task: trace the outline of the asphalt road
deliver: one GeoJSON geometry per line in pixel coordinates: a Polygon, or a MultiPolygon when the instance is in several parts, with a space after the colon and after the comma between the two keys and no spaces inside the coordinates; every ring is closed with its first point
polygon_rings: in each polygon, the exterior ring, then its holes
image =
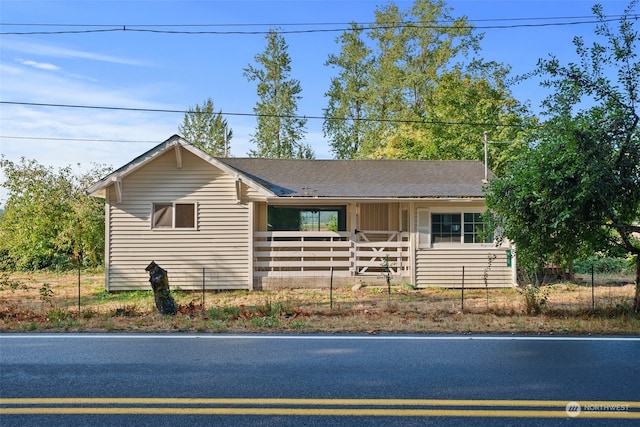
{"type": "Polygon", "coordinates": [[[637,425],[640,420],[640,337],[561,338],[557,337],[424,336],[211,335],[27,334],[0,334],[0,426],[84,425],[142,426],[147,425],[234,425],[270,426],[293,425],[360,425],[365,426],[414,425],[512,425],[516,426],[559,425],[637,425]]]}

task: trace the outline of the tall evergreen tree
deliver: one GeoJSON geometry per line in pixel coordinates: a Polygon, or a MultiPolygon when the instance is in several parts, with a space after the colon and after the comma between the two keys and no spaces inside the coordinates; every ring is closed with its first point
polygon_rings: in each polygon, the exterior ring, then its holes
{"type": "Polygon", "coordinates": [[[347,159],[357,157],[360,147],[365,125],[361,122],[365,115],[364,109],[367,101],[368,80],[371,72],[371,50],[367,48],[362,38],[363,27],[352,22],[351,30],[343,33],[337,40],[342,45],[340,55],[331,54],[325,64],[338,69],[338,75],[332,78],[329,90],[325,94],[329,99],[328,107],[324,109],[326,119],[323,125],[324,136],[330,138],[332,150],[338,159],[347,159]]]}
{"type": "Polygon", "coordinates": [[[201,105],[197,105],[190,109],[185,115],[182,123],[179,127],[179,131],[183,137],[195,146],[203,150],[213,156],[227,156],[229,151],[229,143],[233,135],[233,131],[229,127],[226,119],[222,118],[222,112],[215,113],[213,100],[209,98],[201,105]]]}
{"type": "Polygon", "coordinates": [[[278,158],[313,158],[314,154],[310,146],[302,142],[306,132],[304,128],[306,124],[306,119],[297,116],[297,101],[301,98],[300,94],[302,90],[299,80],[290,78],[291,62],[288,52],[288,46],[283,37],[274,30],[270,30],[266,35],[267,45],[264,52],[258,54],[254,57],[256,65],[250,65],[244,69],[244,74],[248,81],[257,81],[257,93],[259,100],[254,108],[254,112],[257,116],[257,125],[256,132],[252,136],[251,141],[256,145],[256,149],[249,152],[251,157],[278,158]]]}

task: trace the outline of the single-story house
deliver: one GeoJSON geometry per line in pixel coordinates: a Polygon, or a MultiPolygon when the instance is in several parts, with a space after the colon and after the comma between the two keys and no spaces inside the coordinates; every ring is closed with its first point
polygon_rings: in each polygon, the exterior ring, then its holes
{"type": "Polygon", "coordinates": [[[287,286],[306,287],[382,282],[387,273],[395,284],[405,282],[418,287],[506,287],[516,285],[515,262],[508,240],[495,239],[484,222],[483,187],[489,174],[479,161],[369,160],[317,160],[238,158],[215,158],[195,147],[177,134],[98,181],[87,190],[87,194],[105,199],[106,231],[106,287],[108,291],[146,289],[149,285],[145,268],[152,260],[167,270],[172,288],[186,289],[256,289],[287,286]]]}

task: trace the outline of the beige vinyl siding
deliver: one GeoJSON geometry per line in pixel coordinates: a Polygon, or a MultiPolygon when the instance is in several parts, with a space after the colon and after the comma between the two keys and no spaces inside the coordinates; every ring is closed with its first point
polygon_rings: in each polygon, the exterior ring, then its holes
{"type": "Polygon", "coordinates": [[[471,248],[457,247],[451,248],[420,250],[416,251],[416,286],[420,288],[427,287],[437,287],[458,288],[462,286],[462,269],[464,265],[464,287],[485,287],[484,275],[487,270],[487,286],[492,287],[508,287],[513,286],[512,273],[512,267],[507,266],[507,248],[471,248]],[[491,262],[489,269],[489,255],[496,256],[491,262]]]}
{"type": "MultiPolygon", "coordinates": [[[[176,168],[176,156],[172,149],[139,170],[132,173],[122,180],[122,203],[115,203],[113,187],[109,188],[108,207],[108,237],[107,245],[108,257],[107,270],[108,290],[149,289],[148,275],[144,270],[150,261],[155,261],[168,271],[171,289],[201,289],[204,281],[206,288],[247,289],[251,287],[250,258],[251,245],[250,218],[250,205],[246,203],[237,203],[235,179],[183,149],[182,154],[182,168],[176,168]],[[196,229],[151,229],[151,216],[153,203],[196,203],[196,229]]],[[[246,202],[247,194],[245,187],[242,199],[246,202]]]]}

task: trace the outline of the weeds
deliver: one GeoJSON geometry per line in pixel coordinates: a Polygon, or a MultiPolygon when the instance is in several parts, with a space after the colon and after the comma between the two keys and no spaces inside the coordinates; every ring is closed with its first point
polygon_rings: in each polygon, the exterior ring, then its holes
{"type": "Polygon", "coordinates": [[[67,320],[73,318],[73,315],[69,312],[65,310],[55,308],[57,309],[52,309],[47,312],[46,316],[46,320],[50,322],[59,322],[65,320],[67,320]]]}
{"type": "Polygon", "coordinates": [[[28,289],[18,286],[16,291],[2,293],[3,303],[0,307],[0,331],[37,331],[44,330],[230,332],[272,331],[289,332],[345,332],[366,333],[370,331],[412,333],[494,333],[507,332],[530,333],[617,333],[636,334],[640,327],[640,316],[632,312],[633,285],[595,287],[595,309],[591,309],[592,288],[568,283],[558,283],[552,286],[497,289],[483,287],[465,290],[465,313],[460,313],[460,290],[439,288],[415,289],[406,284],[399,283],[390,304],[385,286],[371,286],[358,290],[348,286],[335,289],[334,296],[338,303],[330,311],[328,289],[296,289],[273,291],[208,291],[206,298],[207,306],[203,307],[197,294],[182,290],[176,293],[180,311],[175,319],[167,319],[158,315],[154,308],[150,290],[109,293],[103,291],[100,276],[83,282],[82,307],[78,313],[75,276],[58,276],[50,282],[45,274],[31,274],[11,278],[27,285],[28,289]],[[47,291],[50,303],[42,300],[40,290],[43,286],[47,291]],[[485,307],[488,292],[489,308],[485,307]]]}
{"type": "Polygon", "coordinates": [[[52,301],[54,293],[49,283],[44,283],[39,289],[38,291],[42,302],[51,306],[53,305],[52,301]]]}
{"type": "Polygon", "coordinates": [[[140,300],[144,300],[149,299],[153,297],[152,291],[142,290],[131,291],[111,292],[107,292],[104,288],[95,294],[95,298],[100,301],[123,301],[140,300]]]}
{"type": "Polygon", "coordinates": [[[7,289],[11,290],[13,293],[19,289],[26,289],[28,288],[19,281],[12,278],[10,273],[4,269],[0,269],[0,291],[7,289]]]}
{"type": "Polygon", "coordinates": [[[112,311],[112,316],[117,317],[136,317],[141,315],[142,313],[138,306],[134,304],[130,304],[117,308],[112,311]]]}
{"type": "Polygon", "coordinates": [[[289,327],[292,329],[304,329],[312,326],[310,323],[304,320],[300,319],[296,319],[289,323],[289,327]]]}
{"type": "Polygon", "coordinates": [[[530,314],[537,315],[543,312],[546,307],[549,291],[547,287],[539,286],[530,284],[518,289],[518,292],[522,295],[524,304],[525,313],[530,314]]]}
{"type": "Polygon", "coordinates": [[[91,319],[97,316],[98,314],[98,312],[92,308],[88,308],[83,310],[82,309],[81,315],[82,319],[91,319]]]}
{"type": "Polygon", "coordinates": [[[240,316],[240,308],[236,306],[226,306],[221,308],[217,307],[214,307],[208,310],[208,315],[211,320],[216,321],[230,321],[237,320],[240,316]]]}
{"type": "Polygon", "coordinates": [[[403,289],[409,291],[414,291],[418,289],[412,284],[407,282],[406,282],[402,282],[400,286],[403,289]]]}
{"type": "Polygon", "coordinates": [[[249,319],[249,324],[254,327],[261,328],[275,328],[280,326],[281,322],[280,318],[274,317],[253,317],[249,319]]]}

